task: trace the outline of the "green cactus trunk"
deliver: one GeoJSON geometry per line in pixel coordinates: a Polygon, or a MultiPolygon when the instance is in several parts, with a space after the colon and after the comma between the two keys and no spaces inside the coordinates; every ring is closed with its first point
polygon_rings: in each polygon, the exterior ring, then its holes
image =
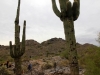
{"type": "Polygon", "coordinates": [[[65,35],[67,48],[69,56],[68,54],[68,56],[70,68],[71,75],[79,75],[79,68],[77,55],[76,44],[75,34],[74,27],[74,21],[77,20],[78,16],[79,16],[80,4],[80,0],[74,0],[73,6],[72,6],[70,1],[68,0],[59,0],[61,12],[59,11],[56,5],[56,4],[55,0],[52,0],[52,4],[53,10],[57,17],[58,16],[61,20],[63,22],[65,35]]]}
{"type": "Polygon", "coordinates": [[[15,74],[17,75],[21,75],[22,73],[21,60],[20,56],[19,58],[14,58],[15,66],[15,74]]]}
{"type": "Polygon", "coordinates": [[[13,59],[14,57],[15,67],[15,74],[18,75],[22,75],[21,72],[22,72],[21,63],[21,57],[25,52],[25,33],[26,25],[26,21],[24,21],[23,29],[22,42],[21,44],[20,41],[20,31],[19,20],[20,6],[20,0],[18,0],[18,4],[17,13],[15,21],[15,44],[13,49],[12,44],[11,40],[10,42],[10,54],[13,59]]]}
{"type": "Polygon", "coordinates": [[[74,24],[72,20],[66,19],[63,21],[64,25],[64,29],[66,41],[67,49],[69,53],[68,54],[69,63],[70,67],[71,75],[79,75],[79,72],[78,61],[76,47],[76,42],[74,28],[74,24]]]}

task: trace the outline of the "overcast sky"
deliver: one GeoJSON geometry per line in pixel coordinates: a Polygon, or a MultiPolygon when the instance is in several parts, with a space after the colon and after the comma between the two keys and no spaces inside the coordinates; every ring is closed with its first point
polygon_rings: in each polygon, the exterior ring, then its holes
{"type": "MultiPolygon", "coordinates": [[[[58,37],[56,38],[61,38],[65,39],[64,33],[63,24],[60,20],[54,13],[52,9],[52,7],[51,0],[21,0],[21,4],[20,17],[19,23],[21,27],[21,32],[20,32],[22,35],[23,22],[25,19],[27,23],[26,30],[26,39],[33,39],[39,42],[41,42],[51,38],[58,37]]],[[[96,39],[98,34],[100,31],[100,0],[80,0],[80,15],[78,19],[74,22],[75,29],[75,33],[77,42],[82,43],[80,44],[89,43],[97,45],[98,44],[95,39],[96,39]]],[[[4,45],[8,45],[9,43],[9,41],[13,41],[14,44],[14,22],[16,15],[16,11],[18,3],[18,0],[0,0],[0,44],[4,45]]],[[[58,7],[59,9],[59,5],[58,0],[56,0],[58,7]]],[[[73,2],[73,0],[69,0],[72,2],[73,2]]],[[[22,37],[22,36],[23,35],[19,36],[22,37]]]]}

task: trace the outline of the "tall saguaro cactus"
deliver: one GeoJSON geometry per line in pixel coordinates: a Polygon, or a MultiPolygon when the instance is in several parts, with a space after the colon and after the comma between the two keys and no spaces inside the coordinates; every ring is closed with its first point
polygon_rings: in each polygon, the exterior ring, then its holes
{"type": "Polygon", "coordinates": [[[22,68],[21,67],[21,57],[25,52],[25,33],[26,25],[26,21],[24,21],[23,33],[22,38],[22,42],[20,45],[20,35],[19,37],[20,33],[20,29],[19,22],[20,8],[20,0],[18,0],[18,4],[17,13],[15,21],[15,44],[13,49],[12,43],[10,40],[10,54],[13,59],[14,57],[15,65],[15,74],[17,75],[21,75],[22,68]]]}
{"type": "Polygon", "coordinates": [[[74,6],[72,6],[70,1],[68,0],[59,0],[60,5],[60,9],[61,11],[58,10],[55,0],[52,0],[52,4],[53,10],[57,17],[58,16],[61,20],[62,21],[63,21],[65,35],[67,47],[69,52],[69,57],[68,55],[70,68],[71,74],[72,75],[79,75],[79,71],[78,60],[77,56],[76,43],[75,35],[74,26],[74,21],[77,20],[77,19],[79,15],[80,7],[80,0],[74,0],[73,5],[74,6]]]}

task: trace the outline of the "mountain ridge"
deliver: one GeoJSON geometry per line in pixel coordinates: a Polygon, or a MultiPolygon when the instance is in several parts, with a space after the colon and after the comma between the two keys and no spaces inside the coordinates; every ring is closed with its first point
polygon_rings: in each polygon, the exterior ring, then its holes
{"type": "MultiPolygon", "coordinates": [[[[23,56],[25,58],[29,58],[31,56],[33,58],[42,57],[40,58],[47,56],[47,54],[51,56],[60,55],[63,51],[67,50],[66,41],[64,39],[60,38],[52,38],[50,39],[46,40],[48,41],[42,41],[44,42],[40,43],[32,39],[30,40],[26,40],[26,45],[25,43],[26,47],[26,50],[23,56]]],[[[76,42],[76,47],[78,54],[78,55],[83,56],[81,54],[85,55],[84,54],[86,51],[87,53],[88,48],[94,47],[98,47],[92,44],[86,43],[82,45],[83,44],[77,43],[76,42]]],[[[0,57],[3,57],[4,59],[9,58],[10,58],[10,53],[9,46],[0,45],[0,57]]],[[[3,58],[0,58],[0,60],[1,59],[3,58]]]]}

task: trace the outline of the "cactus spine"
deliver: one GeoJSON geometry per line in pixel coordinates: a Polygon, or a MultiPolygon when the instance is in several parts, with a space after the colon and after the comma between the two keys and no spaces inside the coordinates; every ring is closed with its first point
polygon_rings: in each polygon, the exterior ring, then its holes
{"type": "Polygon", "coordinates": [[[17,75],[21,75],[22,68],[21,67],[21,57],[25,52],[25,33],[26,25],[26,21],[24,21],[23,32],[22,38],[22,42],[20,46],[20,35],[19,37],[20,33],[20,29],[19,22],[20,8],[20,0],[18,0],[18,4],[16,17],[15,22],[15,44],[13,49],[12,43],[10,40],[10,54],[13,59],[14,57],[15,65],[15,74],[17,75]]]}
{"type": "Polygon", "coordinates": [[[52,0],[52,6],[53,10],[57,17],[58,16],[61,20],[62,22],[63,20],[64,30],[66,41],[66,43],[68,48],[69,56],[68,54],[69,63],[70,67],[71,75],[79,75],[79,71],[78,60],[77,56],[76,43],[75,35],[74,26],[74,22],[73,21],[77,20],[78,16],[79,16],[80,4],[80,0],[74,0],[73,5],[74,6],[72,6],[70,1],[68,0],[59,0],[61,13],[60,11],[59,11],[56,5],[56,4],[55,0],[52,0]]]}

